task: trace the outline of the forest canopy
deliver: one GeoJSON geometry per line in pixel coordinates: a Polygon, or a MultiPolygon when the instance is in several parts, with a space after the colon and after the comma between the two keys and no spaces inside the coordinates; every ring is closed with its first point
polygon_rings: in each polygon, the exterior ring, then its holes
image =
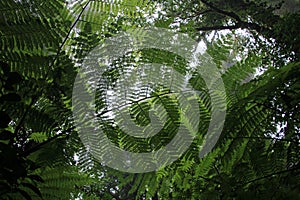
{"type": "MultiPolygon", "coordinates": [[[[48,0],[2,0],[0,6],[0,199],[113,199],[117,200],[144,199],[300,199],[300,164],[299,160],[300,140],[300,5],[298,0],[273,1],[265,0],[151,0],[48,0]],[[112,164],[117,158],[126,159],[127,154],[115,155],[110,151],[105,163],[97,158],[102,156],[102,151],[95,150],[94,144],[107,151],[107,146],[92,129],[79,129],[89,123],[87,111],[91,106],[98,112],[96,117],[109,143],[134,155],[153,152],[160,163],[160,156],[165,159],[160,168],[146,171],[120,170],[112,164]],[[129,46],[129,40],[116,40],[125,32],[134,34],[144,49],[131,50],[108,63],[93,64],[95,57],[102,44],[113,44],[107,55],[116,55],[129,46]],[[85,70],[84,78],[102,72],[102,80],[95,80],[95,92],[90,94],[96,99],[93,105],[88,102],[83,103],[73,96],[81,70],[85,70]],[[190,40],[198,44],[203,54],[193,68],[188,66],[189,61],[177,52],[190,52],[185,48],[190,40]],[[155,154],[179,135],[185,133],[192,135],[176,142],[176,151],[169,151],[167,156],[155,154]],[[215,114],[216,106],[223,112],[224,120],[220,116],[214,125],[219,138],[214,142],[208,133],[215,114]],[[148,131],[146,137],[137,136],[142,129],[134,129],[130,126],[126,127],[126,118],[131,118],[134,123],[148,131]],[[185,84],[197,93],[190,96],[175,91],[185,84]],[[144,30],[159,30],[148,35],[151,40],[144,42],[144,30]],[[123,114],[126,110],[129,114],[122,118],[115,117],[112,108],[123,114]],[[160,80],[171,81],[171,87],[159,86],[160,80]],[[146,85],[135,82],[139,78],[148,81],[146,85]],[[211,146],[208,152],[203,151],[204,144],[211,146]],[[168,67],[155,68],[154,62],[168,67]],[[127,76],[128,72],[134,72],[140,76],[127,76]],[[219,88],[212,93],[209,88],[219,88]],[[78,124],[77,118],[81,119],[82,124],[78,124]],[[221,78],[214,78],[215,73],[221,78]]],[[[149,170],[147,159],[144,163],[129,163],[128,167],[137,165],[149,170]]],[[[88,80],[82,87],[88,87],[92,80],[88,80]]]]}

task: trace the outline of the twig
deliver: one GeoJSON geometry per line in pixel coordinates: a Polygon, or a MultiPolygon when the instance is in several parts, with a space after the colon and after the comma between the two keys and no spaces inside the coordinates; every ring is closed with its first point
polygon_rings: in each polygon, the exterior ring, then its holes
{"type": "Polygon", "coordinates": [[[281,174],[290,172],[299,170],[300,168],[298,167],[294,167],[296,168],[293,168],[285,170],[280,171],[270,174],[257,178],[256,178],[245,183],[243,184],[246,185],[248,184],[251,183],[264,179],[269,178],[273,176],[281,174]]]}
{"type": "Polygon", "coordinates": [[[61,44],[58,49],[55,57],[49,67],[49,71],[48,72],[47,71],[46,78],[48,74],[55,63],[55,62],[59,56],[59,55],[61,51],[68,39],[72,31],[80,19],[84,11],[88,5],[91,1],[92,0],[89,0],[83,7],[81,11],[72,25],[69,30],[66,36],[61,44]]]}
{"type": "Polygon", "coordinates": [[[21,153],[20,152],[20,156],[24,157],[28,157],[27,156],[41,148],[43,146],[47,144],[61,136],[62,136],[67,132],[73,131],[71,130],[74,128],[70,128],[66,130],[61,133],[56,135],[52,137],[47,139],[46,141],[39,143],[33,147],[29,149],[28,150],[21,153]]]}
{"type": "MultiPolygon", "coordinates": [[[[20,130],[24,122],[29,111],[36,102],[37,101],[37,97],[33,98],[32,98],[30,103],[23,114],[18,123],[14,131],[14,135],[17,137],[18,137],[18,133],[20,130]]],[[[13,142],[13,137],[9,142],[9,144],[12,144],[13,142]]],[[[38,94],[37,96],[39,96],[38,94]]]]}
{"type": "Polygon", "coordinates": [[[219,26],[203,27],[199,27],[195,29],[198,31],[206,31],[221,30],[234,30],[240,28],[241,28],[239,24],[235,24],[237,25],[225,26],[219,26]]]}
{"type": "Polygon", "coordinates": [[[240,136],[236,137],[226,137],[224,138],[231,139],[256,139],[269,140],[273,140],[287,142],[292,142],[298,144],[299,144],[299,142],[290,140],[288,139],[280,138],[264,137],[255,137],[247,136],[241,137],[243,136],[240,136]]]}

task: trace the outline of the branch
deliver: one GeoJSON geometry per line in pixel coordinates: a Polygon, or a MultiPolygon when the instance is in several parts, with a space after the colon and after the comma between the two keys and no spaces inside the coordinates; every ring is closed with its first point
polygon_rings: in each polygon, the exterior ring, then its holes
{"type": "Polygon", "coordinates": [[[247,136],[241,137],[243,136],[239,136],[235,137],[224,137],[227,139],[256,139],[269,140],[273,140],[285,142],[290,142],[294,143],[299,144],[299,142],[287,139],[281,138],[264,137],[257,137],[259,136],[255,137],[247,136]]]}
{"type": "Polygon", "coordinates": [[[217,26],[205,27],[201,27],[195,29],[198,31],[206,31],[221,30],[234,30],[240,28],[241,28],[237,23],[236,25],[228,26],[217,26]]]}
{"type": "Polygon", "coordinates": [[[290,172],[299,170],[300,168],[298,167],[294,167],[296,168],[293,168],[285,170],[280,171],[270,174],[254,179],[249,181],[243,184],[246,185],[248,184],[251,183],[264,179],[269,178],[273,176],[281,174],[290,172]]]}
{"type": "Polygon", "coordinates": [[[27,156],[41,148],[43,146],[47,144],[61,136],[62,136],[67,132],[69,132],[73,129],[71,128],[70,128],[66,130],[61,133],[56,135],[52,137],[47,139],[46,141],[39,143],[31,148],[21,153],[20,152],[20,156],[24,157],[28,157],[27,156]]]}
{"type": "Polygon", "coordinates": [[[232,18],[236,20],[238,22],[242,22],[241,18],[236,14],[232,12],[225,11],[218,8],[211,3],[206,0],[201,0],[201,2],[205,4],[207,6],[219,13],[232,18]]]}
{"type": "Polygon", "coordinates": [[[17,134],[21,128],[23,123],[24,123],[26,117],[29,111],[32,107],[35,102],[36,102],[36,98],[32,98],[30,103],[23,114],[19,121],[19,122],[14,131],[14,135],[18,135],[17,134]]]}
{"type": "Polygon", "coordinates": [[[27,156],[41,148],[43,146],[49,143],[60,136],[62,136],[62,134],[57,134],[59,135],[56,135],[41,143],[39,143],[33,147],[29,149],[28,150],[21,153],[20,152],[20,156],[24,157],[28,157],[27,156]]]}
{"type": "MultiPolygon", "coordinates": [[[[32,107],[36,102],[38,98],[39,97],[36,97],[40,95],[36,95],[35,97],[32,97],[30,104],[29,104],[19,121],[14,131],[14,134],[17,140],[19,138],[18,135],[19,131],[21,130],[22,126],[23,125],[28,113],[32,107]]],[[[13,144],[14,140],[14,138],[13,136],[9,142],[9,144],[13,144]]]]}
{"type": "MultiPolygon", "coordinates": [[[[80,19],[84,11],[90,2],[92,0],[89,0],[83,7],[81,11],[72,25],[69,30],[66,36],[62,42],[58,49],[55,57],[49,67],[49,71],[48,71],[49,73],[51,69],[55,63],[55,62],[59,56],[60,53],[62,49],[69,37],[72,31],[80,19]]],[[[46,76],[46,78],[48,74],[47,72],[46,76]]]]}
{"type": "Polygon", "coordinates": [[[57,55],[55,60],[56,60],[58,55],[62,49],[70,35],[73,29],[76,25],[81,17],[84,11],[90,2],[89,0],[84,6],[74,22],[70,28],[66,36],[63,41],[58,50],[57,55]]]}
{"type": "MultiPolygon", "coordinates": [[[[214,10],[218,13],[229,17],[234,19],[237,23],[236,25],[230,26],[222,26],[210,27],[212,29],[209,29],[209,27],[205,27],[204,26],[202,31],[219,30],[223,30],[227,29],[229,30],[238,29],[238,28],[254,30],[260,33],[263,31],[270,31],[269,29],[261,26],[255,23],[244,22],[236,13],[223,10],[220,9],[211,3],[206,0],[201,0],[202,3],[214,10]]],[[[201,29],[201,28],[196,29],[201,31],[201,29]]]]}

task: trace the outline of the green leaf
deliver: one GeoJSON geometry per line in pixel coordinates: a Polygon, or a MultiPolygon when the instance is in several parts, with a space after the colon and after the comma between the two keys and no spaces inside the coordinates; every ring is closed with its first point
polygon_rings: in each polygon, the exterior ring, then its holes
{"type": "Polygon", "coordinates": [[[36,132],[32,133],[29,137],[30,139],[36,142],[40,143],[48,139],[48,137],[46,133],[40,132],[36,132]]]}
{"type": "Polygon", "coordinates": [[[42,198],[42,195],[40,191],[37,187],[32,184],[28,183],[22,183],[22,185],[30,189],[40,197],[42,198]]]}
{"type": "Polygon", "coordinates": [[[44,181],[41,176],[37,175],[28,175],[28,178],[32,179],[31,180],[43,183],[44,181]]]}
{"type": "Polygon", "coordinates": [[[28,193],[23,190],[19,189],[18,188],[18,192],[27,200],[32,200],[32,199],[28,193]]]}

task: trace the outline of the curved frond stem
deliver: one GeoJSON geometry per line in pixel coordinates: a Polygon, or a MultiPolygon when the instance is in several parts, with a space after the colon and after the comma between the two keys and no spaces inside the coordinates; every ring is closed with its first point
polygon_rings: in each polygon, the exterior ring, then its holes
{"type": "Polygon", "coordinates": [[[296,167],[292,168],[285,170],[278,171],[274,173],[268,174],[264,176],[256,178],[252,180],[248,181],[245,183],[242,184],[245,185],[258,181],[269,178],[271,178],[277,175],[281,175],[282,174],[291,172],[300,170],[300,168],[299,167],[296,167]]]}
{"type": "Polygon", "coordinates": [[[49,67],[49,69],[46,75],[46,78],[48,74],[55,63],[57,59],[58,58],[60,53],[61,53],[62,49],[69,38],[70,35],[72,31],[75,27],[77,23],[78,23],[80,19],[83,14],[83,13],[91,1],[92,0],[89,0],[83,7],[81,11],[74,22],[73,23],[64,39],[58,49],[55,57],[51,63],[49,67]]]}
{"type": "Polygon", "coordinates": [[[54,136],[49,138],[43,142],[39,143],[26,151],[25,151],[21,153],[20,152],[20,156],[24,157],[28,157],[27,156],[41,148],[43,146],[53,141],[61,136],[65,135],[65,133],[72,131],[73,128],[70,128],[66,130],[59,134],[57,134],[54,136]]]}
{"type": "Polygon", "coordinates": [[[241,137],[243,136],[238,136],[236,137],[224,137],[227,139],[254,139],[269,140],[273,140],[285,142],[292,142],[298,144],[300,144],[300,142],[297,142],[292,140],[281,138],[264,137],[258,137],[252,136],[246,137],[248,136],[241,137]]]}

